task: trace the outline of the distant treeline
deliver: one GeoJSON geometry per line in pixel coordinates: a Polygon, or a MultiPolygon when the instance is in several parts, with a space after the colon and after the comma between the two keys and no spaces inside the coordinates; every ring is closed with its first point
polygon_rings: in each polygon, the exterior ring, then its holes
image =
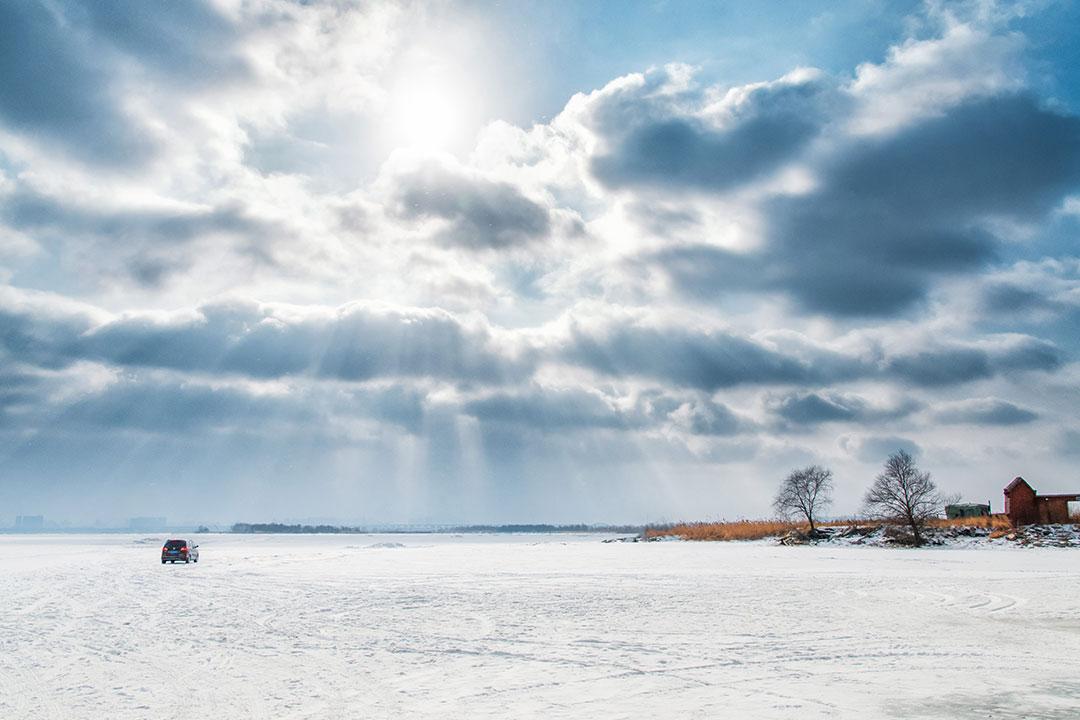
{"type": "Polygon", "coordinates": [[[306,534],[329,533],[355,533],[364,532],[363,528],[355,528],[342,526],[322,525],[289,525],[278,523],[234,523],[231,529],[231,533],[249,534],[260,533],[283,534],[306,534]]]}
{"type": "Polygon", "coordinates": [[[643,532],[643,526],[570,524],[566,525],[539,524],[477,525],[461,526],[373,528],[326,525],[313,525],[270,523],[234,523],[231,528],[231,533],[246,534],[299,534],[370,533],[390,534],[397,533],[579,533],[587,532],[638,533],[643,532]]]}
{"type": "Polygon", "coordinates": [[[540,524],[509,524],[507,525],[471,525],[451,528],[446,532],[463,533],[573,533],[596,532],[627,533],[639,533],[643,530],[643,526],[625,526],[574,524],[562,525],[540,524]]]}

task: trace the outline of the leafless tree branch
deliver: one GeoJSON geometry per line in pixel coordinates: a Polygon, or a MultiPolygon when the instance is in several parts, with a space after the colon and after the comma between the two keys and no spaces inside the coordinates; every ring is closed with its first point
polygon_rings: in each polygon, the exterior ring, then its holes
{"type": "Polygon", "coordinates": [[[812,532],[815,528],[818,511],[830,504],[832,499],[832,474],[830,470],[819,466],[811,466],[794,470],[783,481],[773,504],[775,510],[782,516],[801,515],[806,518],[812,532]]]}
{"type": "Polygon", "coordinates": [[[869,516],[909,525],[916,544],[922,544],[924,540],[922,531],[928,519],[939,516],[942,500],[929,473],[920,471],[911,455],[902,449],[889,456],[882,472],[867,491],[864,500],[865,512],[869,516]]]}

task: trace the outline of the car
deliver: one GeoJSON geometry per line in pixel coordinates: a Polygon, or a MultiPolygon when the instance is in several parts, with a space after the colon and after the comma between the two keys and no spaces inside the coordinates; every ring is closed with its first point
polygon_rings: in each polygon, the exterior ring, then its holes
{"type": "Polygon", "coordinates": [[[183,539],[169,539],[164,543],[161,553],[161,560],[162,564],[169,562],[174,563],[180,561],[187,563],[192,562],[198,562],[199,558],[198,548],[199,546],[183,539]]]}

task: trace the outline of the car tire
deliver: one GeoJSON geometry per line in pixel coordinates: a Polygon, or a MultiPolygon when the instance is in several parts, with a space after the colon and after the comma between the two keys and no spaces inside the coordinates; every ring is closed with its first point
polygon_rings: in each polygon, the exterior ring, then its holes
{"type": "Polygon", "coordinates": [[[161,562],[161,564],[166,564],[166,560],[164,559],[162,559],[161,562]]]}

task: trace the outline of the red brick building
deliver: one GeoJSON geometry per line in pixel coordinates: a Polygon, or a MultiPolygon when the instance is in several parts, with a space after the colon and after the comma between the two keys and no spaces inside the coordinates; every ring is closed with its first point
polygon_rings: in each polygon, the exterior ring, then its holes
{"type": "Polygon", "coordinates": [[[1068,503],[1074,501],[1080,501],[1080,494],[1060,494],[1039,496],[1035,490],[1021,477],[1017,477],[1004,489],[1005,503],[1005,512],[1013,525],[1063,523],[1070,523],[1068,503]]]}

